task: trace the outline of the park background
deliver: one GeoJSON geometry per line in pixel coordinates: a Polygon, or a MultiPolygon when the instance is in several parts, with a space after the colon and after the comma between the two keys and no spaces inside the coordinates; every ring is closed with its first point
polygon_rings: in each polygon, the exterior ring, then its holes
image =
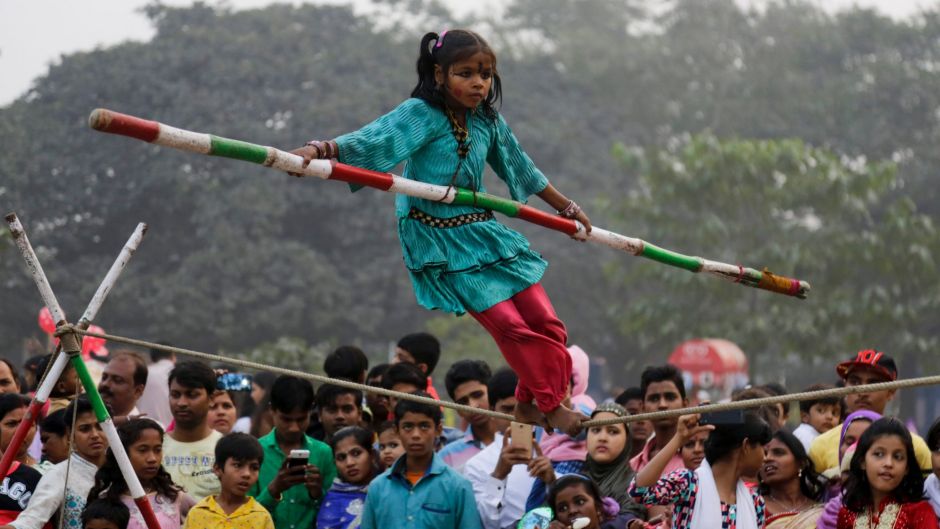
{"type": "MultiPolygon", "coordinates": [[[[227,3],[181,5],[147,4],[143,11],[154,36],[64,54],[0,110],[0,206],[20,215],[67,313],[77,316],[137,221],[148,222],[150,232],[97,319],[110,332],[319,373],[324,355],[338,344],[359,344],[374,362],[385,361],[395,338],[421,329],[439,335],[444,347],[437,383],[451,362],[473,356],[501,363],[497,348],[472,319],[425,311],[415,304],[396,236],[392,197],[372,190],[351,195],[345,185],[293,177],[243,163],[188,154],[90,131],[85,120],[92,108],[105,107],[193,130],[286,148],[353,130],[394,107],[411,92],[419,38],[425,31],[464,26],[482,32],[497,52],[504,91],[502,111],[532,158],[560,190],[578,200],[597,225],[689,254],[769,269],[813,283],[805,302],[697,276],[510,220],[551,263],[544,282],[571,338],[595,359],[595,393],[637,384],[642,367],[663,362],[681,341],[701,337],[727,338],[746,352],[752,382],[781,382],[794,392],[814,382],[835,382],[834,363],[874,347],[897,358],[903,378],[936,373],[940,295],[936,218],[940,210],[940,8],[935,2],[894,18],[869,6],[834,9],[798,0],[744,5],[730,0],[506,0],[481,10],[455,9],[455,3],[384,0],[365,4],[276,4],[244,10],[227,3]]],[[[36,321],[41,302],[7,233],[0,235],[0,343],[13,361],[42,351],[46,340],[36,321]]],[[[940,412],[938,392],[906,390],[896,406],[923,427],[940,412]]],[[[503,185],[489,174],[490,192],[506,195],[503,185]]]]}

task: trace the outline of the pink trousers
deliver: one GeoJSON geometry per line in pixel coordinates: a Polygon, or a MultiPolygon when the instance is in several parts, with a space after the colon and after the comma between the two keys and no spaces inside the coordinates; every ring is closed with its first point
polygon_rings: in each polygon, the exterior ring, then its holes
{"type": "Polygon", "coordinates": [[[565,326],[557,316],[547,295],[541,285],[537,283],[507,300],[499,303],[484,311],[470,313],[492,336],[510,367],[517,373],[519,380],[516,391],[517,401],[530,403],[534,400],[540,411],[546,413],[558,407],[565,397],[572,372],[572,361],[566,347],[567,337],[565,326]]]}

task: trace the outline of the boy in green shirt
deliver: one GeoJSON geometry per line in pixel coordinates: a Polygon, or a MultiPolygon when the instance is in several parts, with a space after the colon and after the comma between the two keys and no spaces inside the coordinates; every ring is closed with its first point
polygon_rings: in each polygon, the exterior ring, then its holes
{"type": "Polygon", "coordinates": [[[277,529],[313,528],[323,494],[331,487],[336,474],[332,452],[329,446],[306,435],[314,402],[313,386],[309,381],[291,376],[278,376],[271,388],[270,403],[274,428],[269,434],[259,439],[264,455],[258,482],[252,488],[250,494],[270,512],[277,529]],[[288,467],[288,455],[295,449],[309,451],[308,465],[288,467]]]}

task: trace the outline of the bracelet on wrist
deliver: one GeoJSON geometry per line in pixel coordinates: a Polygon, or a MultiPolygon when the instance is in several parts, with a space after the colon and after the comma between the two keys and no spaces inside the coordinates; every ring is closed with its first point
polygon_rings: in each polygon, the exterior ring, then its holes
{"type": "Polygon", "coordinates": [[[559,215],[565,218],[572,219],[576,218],[581,211],[580,207],[577,203],[572,200],[570,200],[568,204],[562,209],[558,211],[559,215]]]}

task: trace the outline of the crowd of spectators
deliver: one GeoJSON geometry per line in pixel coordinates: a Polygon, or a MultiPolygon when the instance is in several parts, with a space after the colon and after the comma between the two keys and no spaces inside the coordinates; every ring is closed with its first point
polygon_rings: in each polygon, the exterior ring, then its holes
{"type": "MultiPolygon", "coordinates": [[[[111,353],[101,368],[97,388],[117,426],[119,438],[162,528],[376,529],[383,527],[451,529],[567,528],[610,529],[680,528],[936,528],[940,501],[940,423],[932,426],[925,441],[885,412],[896,391],[869,392],[800,402],[792,418],[788,405],[766,405],[747,411],[592,426],[575,437],[466,410],[458,412],[456,427],[446,427],[441,406],[328,384],[315,387],[308,379],[267,373],[233,374],[245,384],[235,389],[222,382],[233,373],[152,350],[149,361],[139,352],[126,349],[111,353]]],[[[0,488],[0,529],[86,528],[143,529],[147,525],[73,368],[59,378],[36,427],[30,430],[0,488]]],[[[432,377],[441,355],[440,343],[427,333],[402,337],[389,364],[370,366],[366,353],[354,346],[340,346],[327,357],[323,367],[328,377],[435,399],[432,377]]],[[[594,419],[619,419],[639,413],[686,408],[690,403],[681,371],[670,365],[649,366],[638,376],[637,385],[599,403],[586,394],[589,376],[586,352],[571,346],[573,373],[566,403],[594,419]]],[[[476,359],[460,359],[442,377],[448,399],[466,407],[512,414],[516,406],[517,373],[476,359]]],[[[0,358],[0,451],[6,452],[30,404],[29,396],[50,361],[48,356],[26,364],[30,377],[21,377],[15,364],[0,358]]],[[[896,380],[899,371],[892,357],[868,349],[835,366],[829,382],[849,386],[896,380]]],[[[787,393],[782,386],[744,387],[730,399],[745,400],[787,393]]],[[[812,391],[834,387],[821,383],[798,389],[812,391]]]]}

